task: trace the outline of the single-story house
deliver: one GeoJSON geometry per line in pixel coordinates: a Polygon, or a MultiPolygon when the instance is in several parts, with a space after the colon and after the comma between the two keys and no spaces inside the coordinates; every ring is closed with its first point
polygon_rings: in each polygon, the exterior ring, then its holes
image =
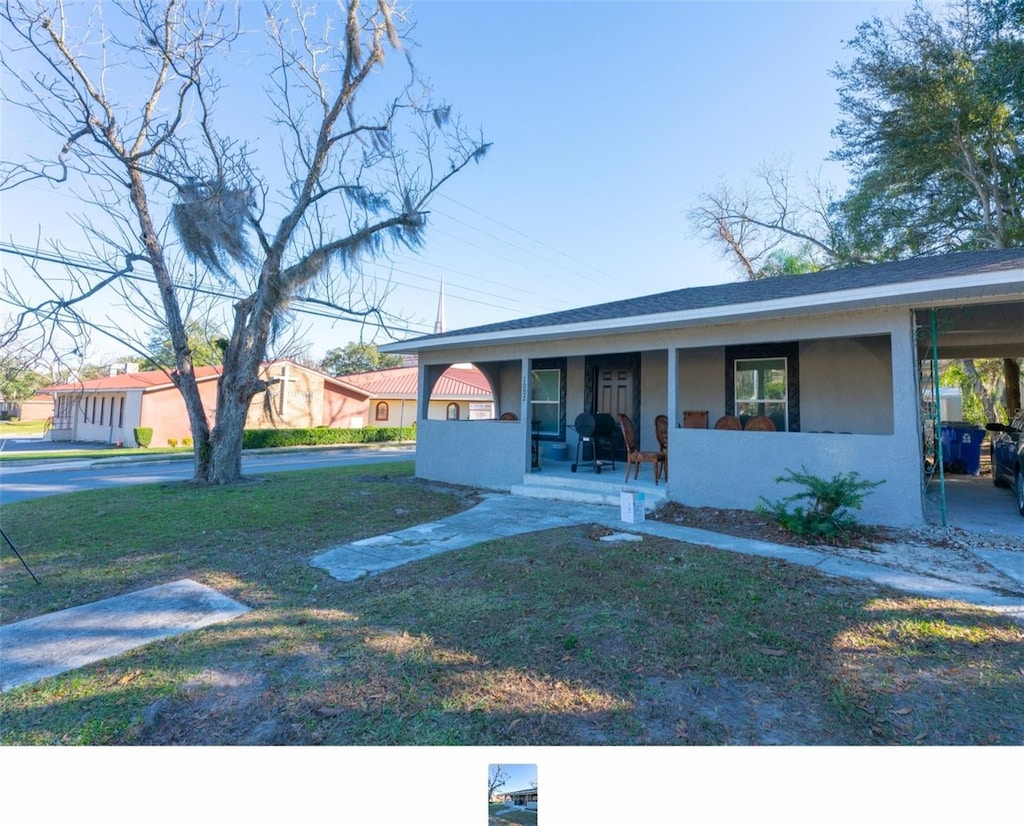
{"type": "Polygon", "coordinates": [[[506,803],[533,811],[537,811],[538,807],[538,792],[537,788],[528,789],[509,792],[504,792],[500,795],[506,803]]]}
{"type": "MultiPolygon", "coordinates": [[[[183,399],[168,373],[161,371],[139,371],[132,365],[125,365],[122,372],[91,380],[51,386],[42,390],[54,398],[53,426],[48,437],[55,441],[83,441],[134,444],[134,428],[153,427],[152,445],[166,445],[171,438],[180,441],[191,434],[183,399]]],[[[365,393],[340,380],[289,360],[276,360],[263,364],[260,375],[273,383],[252,401],[246,422],[248,429],[356,426],[343,411],[348,400],[354,397],[365,403],[365,393]]],[[[196,367],[198,387],[211,427],[215,420],[217,388],[220,366],[196,367]]]]}
{"type": "Polygon", "coordinates": [[[14,400],[0,399],[0,419],[7,419],[16,418],[22,421],[47,421],[54,413],[54,402],[52,397],[43,393],[37,393],[28,399],[14,400]]]}
{"type": "Polygon", "coordinates": [[[530,475],[532,440],[578,445],[573,426],[578,413],[627,414],[636,425],[643,450],[656,449],[654,421],[658,414],[668,415],[669,478],[662,487],[670,499],[690,506],[754,509],[764,497],[773,501],[798,489],[775,480],[801,467],[822,478],[855,470],[865,480],[885,480],[865,500],[859,517],[872,523],[911,527],[924,523],[925,496],[939,422],[934,392],[938,359],[1024,356],[1024,249],[958,253],[869,266],[685,289],[421,337],[381,346],[383,352],[417,354],[421,388],[432,388],[450,365],[471,362],[488,378],[498,410],[516,412],[519,421],[484,420],[466,424],[428,418],[427,392],[417,402],[418,443],[415,474],[426,479],[512,490],[530,475]],[[743,428],[754,418],[763,429],[716,429],[722,418],[743,428]]]}
{"type": "MultiPolygon", "coordinates": [[[[419,382],[419,369],[414,365],[340,376],[336,381],[348,390],[347,400],[340,413],[352,422],[351,426],[406,426],[415,424],[419,382]]],[[[427,404],[427,417],[433,419],[460,420],[494,419],[493,393],[485,376],[472,365],[457,365],[448,368],[435,382],[427,404]]]]}

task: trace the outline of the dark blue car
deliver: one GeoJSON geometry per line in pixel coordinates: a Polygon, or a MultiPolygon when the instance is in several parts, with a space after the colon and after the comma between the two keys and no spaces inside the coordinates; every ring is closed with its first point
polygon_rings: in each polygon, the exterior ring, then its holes
{"type": "Polygon", "coordinates": [[[1010,424],[992,423],[986,425],[986,429],[991,432],[991,447],[993,482],[998,487],[1012,486],[1015,491],[1019,511],[1024,517],[1024,411],[1019,411],[1010,424]]]}

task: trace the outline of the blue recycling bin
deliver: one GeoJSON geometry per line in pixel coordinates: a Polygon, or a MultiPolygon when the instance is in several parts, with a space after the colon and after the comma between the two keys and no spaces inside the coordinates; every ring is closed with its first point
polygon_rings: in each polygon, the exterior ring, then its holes
{"type": "Polygon", "coordinates": [[[942,424],[941,433],[944,469],[951,473],[963,473],[976,476],[980,474],[981,449],[986,433],[984,428],[966,422],[948,422],[942,424]]]}

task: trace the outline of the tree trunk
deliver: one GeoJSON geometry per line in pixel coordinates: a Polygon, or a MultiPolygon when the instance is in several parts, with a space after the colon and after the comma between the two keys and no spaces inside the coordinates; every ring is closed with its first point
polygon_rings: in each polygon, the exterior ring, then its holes
{"type": "Polygon", "coordinates": [[[986,386],[979,374],[974,359],[963,359],[961,363],[965,372],[971,380],[974,389],[981,401],[986,422],[987,421],[992,422],[996,421],[995,402],[995,398],[986,386]]]}
{"type": "Polygon", "coordinates": [[[1008,417],[1012,418],[1021,408],[1021,372],[1020,363],[1017,359],[1007,358],[1003,360],[1005,384],[1005,398],[1008,417]]]}
{"type": "Polygon", "coordinates": [[[210,463],[205,478],[196,480],[211,484],[228,484],[236,482],[242,478],[241,467],[242,446],[245,423],[249,405],[248,399],[244,401],[237,393],[225,393],[219,398],[217,420],[211,434],[210,445],[210,463]]]}
{"type": "Polygon", "coordinates": [[[250,404],[255,395],[267,389],[267,383],[260,378],[260,370],[268,339],[272,312],[253,310],[254,302],[250,297],[235,304],[235,320],[231,338],[224,350],[223,371],[217,386],[217,421],[210,434],[210,464],[202,478],[197,472],[195,481],[210,484],[231,484],[242,479],[241,461],[244,430],[250,404]]]}

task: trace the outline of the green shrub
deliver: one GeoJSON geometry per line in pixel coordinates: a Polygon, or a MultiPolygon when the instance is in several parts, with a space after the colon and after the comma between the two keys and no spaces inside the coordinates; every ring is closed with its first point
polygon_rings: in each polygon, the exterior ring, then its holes
{"type": "Polygon", "coordinates": [[[344,444],[360,444],[415,440],[416,427],[385,427],[339,428],[317,427],[315,428],[245,430],[243,436],[243,449],[248,449],[295,446],[314,446],[344,444]]]}
{"type": "Polygon", "coordinates": [[[193,443],[191,436],[187,436],[182,438],[181,442],[184,447],[191,447],[193,443]]]}
{"type": "Polygon", "coordinates": [[[149,427],[138,427],[133,430],[134,439],[139,448],[148,448],[151,443],[153,435],[153,428],[149,427]]]}
{"type": "Polygon", "coordinates": [[[169,446],[173,448],[177,447],[178,443],[178,439],[172,437],[167,439],[168,446],[169,446]]]}
{"type": "Polygon", "coordinates": [[[876,481],[861,480],[856,472],[835,475],[829,481],[815,476],[802,467],[800,473],[787,469],[787,475],[776,477],[775,482],[803,485],[806,489],[773,503],[762,497],[762,504],[757,506],[756,511],[772,519],[786,530],[799,535],[824,539],[847,538],[857,530],[859,525],[852,512],[860,509],[866,495],[874,488],[884,484],[884,480],[876,481]]]}

